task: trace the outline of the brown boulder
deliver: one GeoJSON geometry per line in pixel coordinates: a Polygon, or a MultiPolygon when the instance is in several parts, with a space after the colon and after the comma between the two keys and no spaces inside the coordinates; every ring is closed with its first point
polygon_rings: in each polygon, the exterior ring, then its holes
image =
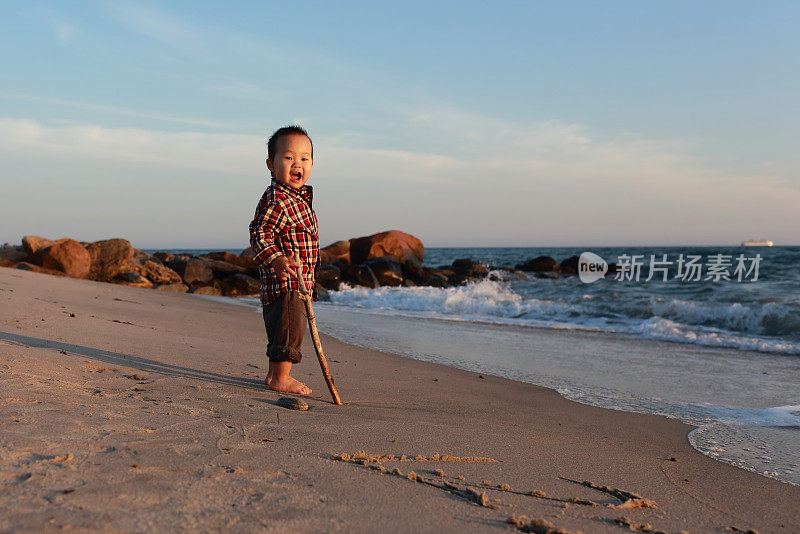
{"type": "Polygon", "coordinates": [[[89,277],[94,280],[105,281],[109,281],[122,272],[133,255],[133,248],[128,240],[120,239],[110,239],[91,243],[86,247],[91,257],[92,262],[89,277]]]}
{"type": "Polygon", "coordinates": [[[240,257],[235,254],[225,251],[214,251],[216,252],[211,252],[206,255],[209,259],[231,263],[238,264],[240,257]]]}
{"type": "Polygon", "coordinates": [[[371,269],[381,286],[397,286],[402,285],[403,281],[402,270],[400,262],[393,258],[389,257],[383,257],[379,258],[373,258],[366,260],[363,264],[371,269]]]}
{"type": "Polygon", "coordinates": [[[253,248],[249,247],[243,250],[239,257],[238,264],[246,269],[250,270],[254,270],[258,268],[258,265],[254,259],[255,255],[253,248]]]}
{"type": "Polygon", "coordinates": [[[318,272],[316,275],[316,281],[319,286],[332,290],[338,290],[342,279],[341,270],[334,265],[322,263],[318,272]]]}
{"type": "Polygon", "coordinates": [[[132,287],[149,288],[153,287],[153,283],[135,271],[122,271],[114,280],[115,283],[132,287]]]}
{"type": "Polygon", "coordinates": [[[16,262],[0,257],[0,267],[14,267],[16,264],[16,262]]]}
{"type": "Polygon", "coordinates": [[[451,268],[457,274],[473,277],[484,277],[488,272],[488,268],[483,263],[474,261],[467,258],[462,259],[457,259],[453,261],[451,268]]]}
{"type": "Polygon", "coordinates": [[[141,263],[153,259],[151,255],[141,250],[134,248],[133,251],[133,257],[141,263]]]}
{"type": "Polygon", "coordinates": [[[332,264],[337,263],[337,258],[323,249],[319,249],[319,259],[321,263],[332,264]]]}
{"type": "Polygon", "coordinates": [[[170,284],[165,284],[156,286],[155,289],[161,291],[172,292],[185,293],[190,289],[185,284],[181,283],[174,283],[170,284]]]}
{"type": "Polygon", "coordinates": [[[142,274],[143,265],[141,261],[135,257],[131,257],[126,261],[121,270],[122,272],[127,271],[133,271],[139,274],[142,274]]]}
{"type": "Polygon", "coordinates": [[[353,284],[373,288],[381,286],[377,278],[369,266],[363,265],[355,265],[341,264],[340,268],[342,276],[342,281],[353,284]]]}
{"type": "Polygon", "coordinates": [[[187,259],[179,259],[179,255],[173,260],[166,265],[172,269],[180,275],[185,283],[190,286],[194,286],[205,285],[213,279],[213,271],[201,260],[193,258],[187,259]]]}
{"type": "Polygon", "coordinates": [[[65,272],[44,268],[40,266],[32,264],[28,262],[20,262],[15,265],[14,268],[22,270],[32,271],[33,272],[58,276],[66,276],[65,272]]]}
{"type": "Polygon", "coordinates": [[[174,259],[174,255],[173,254],[161,251],[158,251],[152,255],[152,260],[157,261],[163,264],[166,264],[174,259]]]}
{"type": "Polygon", "coordinates": [[[12,248],[4,248],[0,250],[0,259],[5,260],[11,261],[13,263],[24,261],[28,261],[30,258],[29,254],[23,250],[19,250],[12,248]]]}
{"type": "Polygon", "coordinates": [[[562,274],[571,275],[578,275],[579,256],[572,256],[560,262],[559,270],[562,274]]]}
{"type": "Polygon", "coordinates": [[[424,255],[424,247],[419,239],[409,234],[396,230],[392,230],[350,240],[350,261],[355,264],[361,264],[367,259],[387,256],[392,257],[402,263],[411,261],[421,263],[424,255]]]}
{"type": "Polygon", "coordinates": [[[194,288],[190,292],[194,294],[219,296],[222,295],[222,291],[217,287],[212,285],[210,286],[202,286],[194,288]]]}
{"type": "Polygon", "coordinates": [[[350,241],[338,241],[320,250],[320,261],[323,263],[329,263],[331,264],[340,261],[346,263],[350,263],[350,241]]]}
{"type": "Polygon", "coordinates": [[[29,255],[32,262],[40,265],[41,259],[38,253],[41,249],[45,248],[53,244],[54,242],[48,239],[38,236],[29,235],[22,238],[22,245],[25,252],[29,255]]]}
{"type": "Polygon", "coordinates": [[[402,275],[406,281],[411,281],[417,284],[425,285],[430,275],[430,270],[421,266],[418,262],[407,262],[402,264],[401,265],[402,275]]]}
{"type": "Polygon", "coordinates": [[[229,277],[224,280],[224,288],[223,292],[225,296],[237,296],[260,295],[260,282],[254,278],[240,273],[238,273],[229,277]]]}
{"type": "Polygon", "coordinates": [[[453,274],[449,276],[450,285],[460,285],[468,283],[476,282],[484,278],[488,272],[487,266],[481,263],[468,259],[457,259],[452,263],[451,268],[453,274]]]}
{"type": "Polygon", "coordinates": [[[213,272],[210,267],[200,260],[193,258],[185,261],[185,267],[182,274],[184,283],[191,286],[196,285],[202,285],[213,280],[213,272]]]}
{"type": "Polygon", "coordinates": [[[229,275],[237,273],[245,273],[246,269],[239,265],[226,261],[216,260],[206,257],[197,258],[204,262],[208,267],[212,269],[214,277],[223,278],[229,275]]]}
{"type": "Polygon", "coordinates": [[[84,278],[89,274],[92,261],[91,256],[84,246],[77,241],[69,238],[65,238],[57,241],[48,247],[38,250],[42,261],[42,267],[61,271],[73,278],[84,278]]]}
{"type": "Polygon", "coordinates": [[[554,272],[558,270],[559,265],[554,259],[548,256],[540,256],[527,261],[522,264],[518,264],[515,268],[523,271],[536,272],[554,272]]]}
{"type": "Polygon", "coordinates": [[[142,265],[140,273],[156,284],[177,284],[182,282],[181,276],[173,270],[152,260],[147,260],[142,265]]]}
{"type": "Polygon", "coordinates": [[[450,285],[449,278],[447,274],[440,271],[431,270],[427,279],[425,282],[425,285],[436,287],[446,287],[450,285]]]}

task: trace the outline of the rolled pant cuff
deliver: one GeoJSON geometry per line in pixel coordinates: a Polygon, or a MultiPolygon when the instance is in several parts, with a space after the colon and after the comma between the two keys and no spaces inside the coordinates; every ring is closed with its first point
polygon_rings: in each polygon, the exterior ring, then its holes
{"type": "Polygon", "coordinates": [[[269,361],[274,362],[285,362],[300,363],[302,357],[300,349],[284,346],[277,346],[275,347],[271,347],[269,352],[267,354],[269,361]]]}

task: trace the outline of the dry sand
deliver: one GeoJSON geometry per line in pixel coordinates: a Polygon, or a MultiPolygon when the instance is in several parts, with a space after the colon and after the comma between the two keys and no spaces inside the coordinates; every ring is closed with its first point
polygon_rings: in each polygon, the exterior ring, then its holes
{"type": "Polygon", "coordinates": [[[292,373],[315,389],[306,412],[292,411],[274,405],[281,395],[263,389],[265,340],[261,316],[252,309],[183,295],[0,269],[0,532],[60,530],[142,532],[156,531],[373,532],[514,532],[518,527],[505,523],[512,515],[547,521],[566,531],[623,532],[649,524],[652,532],[724,532],[728,531],[793,532],[800,530],[800,489],[710,459],[692,449],[686,438],[689,426],[667,418],[611,411],[570,402],[548,389],[357,348],[323,335],[323,345],[345,405],[332,405],[310,343],[304,347],[305,360],[292,373]]]}

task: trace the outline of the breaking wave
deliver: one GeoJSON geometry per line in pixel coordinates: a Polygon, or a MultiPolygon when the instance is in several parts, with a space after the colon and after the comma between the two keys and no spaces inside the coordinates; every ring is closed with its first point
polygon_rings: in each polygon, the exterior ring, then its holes
{"type": "Polygon", "coordinates": [[[618,291],[609,291],[592,294],[586,293],[586,286],[565,283],[553,290],[552,281],[535,280],[511,282],[485,280],[462,286],[442,288],[426,287],[383,287],[372,289],[342,285],[341,290],[330,292],[332,304],[373,310],[377,313],[397,314],[465,321],[484,322],[563,329],[570,328],[618,332],[645,338],[715,347],[725,347],[785,354],[800,354],[800,303],[792,301],[743,303],[708,300],[704,302],[618,291]]]}

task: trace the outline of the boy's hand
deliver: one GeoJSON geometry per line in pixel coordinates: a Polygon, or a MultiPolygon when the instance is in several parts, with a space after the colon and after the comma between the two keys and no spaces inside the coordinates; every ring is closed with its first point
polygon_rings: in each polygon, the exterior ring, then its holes
{"type": "Polygon", "coordinates": [[[270,264],[275,272],[279,280],[284,281],[289,280],[290,276],[297,276],[301,265],[293,259],[293,253],[289,252],[288,254],[276,257],[270,264]]]}

